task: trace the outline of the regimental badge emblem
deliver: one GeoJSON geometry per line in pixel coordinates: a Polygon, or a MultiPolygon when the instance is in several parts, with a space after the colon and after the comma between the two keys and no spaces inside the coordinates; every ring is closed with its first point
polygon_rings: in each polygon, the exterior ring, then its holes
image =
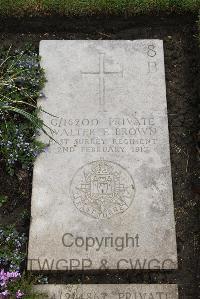
{"type": "Polygon", "coordinates": [[[70,190],[72,199],[77,209],[86,215],[90,216],[97,219],[103,219],[110,218],[117,214],[121,214],[129,208],[135,196],[135,185],[131,174],[123,167],[117,163],[104,160],[97,160],[99,161],[94,161],[87,164],[78,169],[71,182],[71,190],[70,190]]]}

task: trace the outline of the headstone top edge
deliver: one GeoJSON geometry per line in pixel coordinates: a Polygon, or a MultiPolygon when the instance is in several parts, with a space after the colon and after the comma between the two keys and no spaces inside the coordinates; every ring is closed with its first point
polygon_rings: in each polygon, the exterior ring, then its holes
{"type": "MultiPolygon", "coordinates": [[[[149,286],[155,287],[159,286],[164,287],[176,287],[178,290],[178,285],[174,283],[169,284],[165,283],[166,284],[157,283],[153,284],[147,283],[149,284],[141,283],[140,284],[134,283],[127,283],[111,284],[112,283],[105,284],[107,283],[99,284],[72,284],[68,283],[64,284],[57,284],[53,283],[55,284],[48,284],[48,286],[58,286],[56,287],[63,286],[86,286],[84,287],[91,286],[89,287],[96,286],[127,286],[146,287],[151,287],[149,286]]],[[[46,286],[46,284],[37,284],[37,286],[46,286]]]]}
{"type": "Polygon", "coordinates": [[[86,40],[83,39],[79,40],[63,40],[49,39],[45,39],[47,40],[42,40],[40,41],[40,45],[44,44],[45,43],[72,43],[76,42],[81,43],[87,42],[85,43],[93,42],[97,43],[118,42],[116,43],[122,42],[120,43],[129,42],[133,42],[131,43],[138,42],[146,42],[150,41],[157,42],[162,42],[165,40],[161,39],[136,39],[132,40],[128,39],[126,40],[118,39],[100,40],[92,40],[94,39],[86,40]]]}

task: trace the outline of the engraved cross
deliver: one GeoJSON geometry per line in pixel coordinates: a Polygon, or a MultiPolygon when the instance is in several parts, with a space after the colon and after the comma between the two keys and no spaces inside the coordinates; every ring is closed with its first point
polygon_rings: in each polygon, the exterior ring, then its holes
{"type": "Polygon", "coordinates": [[[99,112],[106,112],[106,107],[105,109],[106,104],[105,95],[105,79],[107,75],[121,74],[123,78],[123,69],[120,71],[106,71],[105,66],[105,53],[100,53],[99,56],[99,70],[96,72],[82,72],[81,70],[81,74],[88,75],[94,75],[98,76],[99,80],[99,112]]]}

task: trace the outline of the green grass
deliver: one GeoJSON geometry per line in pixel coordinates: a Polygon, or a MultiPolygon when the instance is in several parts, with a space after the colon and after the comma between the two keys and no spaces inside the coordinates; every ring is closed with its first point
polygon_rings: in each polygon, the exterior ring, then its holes
{"type": "Polygon", "coordinates": [[[125,14],[132,15],[144,13],[161,12],[159,11],[172,12],[197,12],[200,8],[200,0],[0,0],[0,15],[8,16],[11,15],[19,16],[24,15],[46,15],[54,13],[57,13],[65,15],[83,15],[85,14],[90,15],[98,13],[115,14],[125,14]]]}

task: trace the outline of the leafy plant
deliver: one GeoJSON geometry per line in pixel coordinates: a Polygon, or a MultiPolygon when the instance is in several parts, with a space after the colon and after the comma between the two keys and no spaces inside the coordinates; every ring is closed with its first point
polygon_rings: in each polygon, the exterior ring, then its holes
{"type": "Polygon", "coordinates": [[[29,273],[28,274],[24,273],[22,276],[20,273],[20,267],[26,256],[24,248],[27,240],[25,234],[21,234],[16,230],[14,226],[0,227],[0,299],[15,298],[34,299],[45,298],[45,295],[35,294],[33,292],[33,285],[39,282],[47,283],[46,277],[40,276],[36,276],[29,273]]]}
{"type": "Polygon", "coordinates": [[[25,245],[26,241],[26,238],[24,234],[22,234],[18,233],[14,226],[10,225],[11,226],[0,227],[0,268],[3,268],[8,270],[9,271],[17,271],[19,270],[21,265],[25,258],[25,254],[22,249],[25,245]]]}
{"type": "Polygon", "coordinates": [[[6,121],[14,117],[15,121],[22,119],[16,116],[22,117],[30,122],[36,128],[43,131],[47,135],[52,138],[44,128],[49,128],[38,116],[40,111],[49,114],[40,107],[37,107],[37,98],[44,96],[41,90],[44,86],[45,80],[44,72],[39,63],[41,57],[33,50],[28,46],[23,50],[16,50],[11,52],[11,47],[7,50],[2,50],[0,54],[0,108],[1,118],[6,121]]]}
{"type": "Polygon", "coordinates": [[[0,195],[0,208],[8,201],[8,197],[3,195],[0,195]]]}
{"type": "Polygon", "coordinates": [[[12,298],[37,299],[35,298],[40,299],[46,298],[46,294],[38,294],[33,292],[33,285],[37,282],[39,277],[34,276],[30,274],[25,274],[21,275],[18,271],[13,271],[7,272],[2,269],[1,271],[0,269],[0,298],[4,299],[8,298],[12,298]]]}
{"type": "Polygon", "coordinates": [[[18,162],[24,168],[29,169],[32,165],[39,153],[45,150],[46,145],[42,143],[35,139],[35,134],[36,128],[32,125],[31,127],[29,123],[22,123],[17,124],[12,120],[4,122],[0,121],[0,155],[5,160],[7,169],[10,175],[14,175],[14,167],[18,162]]]}
{"type": "Polygon", "coordinates": [[[13,113],[18,114],[22,116],[32,122],[37,128],[42,128],[43,124],[41,120],[38,118],[37,114],[34,114],[31,112],[37,108],[37,99],[40,95],[40,91],[44,84],[45,80],[44,75],[44,71],[40,67],[39,63],[40,59],[36,52],[27,48],[24,50],[15,50],[13,53],[10,46],[9,50],[2,50],[0,57],[0,111],[3,111],[7,115],[13,113]]]}
{"type": "Polygon", "coordinates": [[[5,161],[9,173],[13,176],[15,164],[20,163],[25,168],[29,168],[32,164],[39,153],[44,150],[45,145],[35,139],[36,133],[41,130],[47,134],[51,138],[45,129],[45,125],[38,115],[38,112],[43,109],[37,107],[37,99],[42,95],[41,90],[44,85],[45,80],[44,73],[39,64],[40,58],[38,54],[27,45],[23,50],[19,50],[5,49],[0,52],[0,157],[5,161]]]}

